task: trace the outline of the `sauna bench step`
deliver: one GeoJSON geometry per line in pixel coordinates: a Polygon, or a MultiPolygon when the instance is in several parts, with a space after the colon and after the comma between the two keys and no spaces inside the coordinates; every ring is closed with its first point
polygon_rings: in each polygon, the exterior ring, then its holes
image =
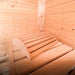
{"type": "Polygon", "coordinates": [[[73,50],[72,49],[72,48],[66,45],[62,45],[60,46],[59,46],[55,48],[49,50],[41,54],[35,58],[31,60],[27,59],[23,59],[19,61],[15,62],[16,71],[18,75],[25,73],[24,74],[24,75],[28,75],[27,74],[32,72],[40,68],[48,63],[49,63],[55,59],[73,50]]]}
{"type": "Polygon", "coordinates": [[[54,48],[62,45],[62,43],[58,44],[60,43],[56,41],[53,41],[53,42],[39,49],[35,51],[34,51],[30,54],[32,59],[36,57],[42,53],[47,51],[51,49],[52,50],[54,48]]]}
{"type": "MultiPolygon", "coordinates": [[[[46,65],[35,71],[28,75],[68,75],[68,74],[73,68],[74,66],[75,68],[75,57],[74,59],[75,55],[75,48],[74,50],[70,52],[56,60],[50,63],[49,63],[46,65]]],[[[73,75],[75,75],[74,73],[73,75]]]]}

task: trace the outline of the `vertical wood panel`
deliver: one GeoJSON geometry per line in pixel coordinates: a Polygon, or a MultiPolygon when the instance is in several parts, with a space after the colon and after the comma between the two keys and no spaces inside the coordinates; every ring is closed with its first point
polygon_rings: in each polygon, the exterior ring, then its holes
{"type": "Polygon", "coordinates": [[[38,0],[38,24],[40,28],[40,31],[43,31],[44,27],[44,22],[45,10],[45,6],[46,0],[38,0]]]}

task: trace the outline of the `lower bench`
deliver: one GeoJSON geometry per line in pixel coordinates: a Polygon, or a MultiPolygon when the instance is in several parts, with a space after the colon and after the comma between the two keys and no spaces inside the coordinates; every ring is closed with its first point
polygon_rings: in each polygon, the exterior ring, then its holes
{"type": "Polygon", "coordinates": [[[39,55],[35,58],[31,60],[27,59],[27,58],[20,60],[16,62],[15,63],[16,71],[18,75],[22,75],[20,74],[24,75],[22,74],[26,75],[33,72],[34,71],[49,63],[54,60],[63,55],[73,50],[72,49],[72,48],[64,44],[64,45],[59,46],[55,48],[54,48],[42,53],[42,54],[39,55]]]}

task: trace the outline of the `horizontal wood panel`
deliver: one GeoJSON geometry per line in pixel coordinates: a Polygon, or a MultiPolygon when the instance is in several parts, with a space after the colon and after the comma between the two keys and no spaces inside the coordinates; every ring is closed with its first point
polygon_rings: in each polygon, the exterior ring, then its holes
{"type": "Polygon", "coordinates": [[[71,42],[75,42],[75,39],[72,37],[75,37],[74,32],[75,34],[75,0],[57,0],[59,1],[54,0],[50,1],[48,0],[48,3],[46,3],[46,8],[45,23],[45,31],[49,32],[55,35],[57,35],[55,36],[59,38],[63,41],[65,41],[61,39],[64,39],[60,36],[63,36],[67,44],[69,44],[73,47],[74,47],[74,43],[71,42]],[[70,33],[70,35],[73,34],[72,36],[69,36],[70,33]],[[61,29],[61,34],[60,32],[61,29]],[[70,39],[71,37],[71,41],[70,39]]]}

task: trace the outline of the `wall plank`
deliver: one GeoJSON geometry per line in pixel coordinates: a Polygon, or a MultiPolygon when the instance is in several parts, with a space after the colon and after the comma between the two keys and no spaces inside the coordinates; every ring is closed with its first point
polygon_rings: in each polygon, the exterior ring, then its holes
{"type": "Polygon", "coordinates": [[[59,1],[55,0],[51,1],[48,0],[48,3],[46,3],[46,9],[45,24],[45,31],[49,32],[56,36],[60,41],[64,42],[69,45],[73,47],[74,49],[75,47],[75,0],[57,0],[59,1]]]}
{"type": "Polygon", "coordinates": [[[28,35],[31,34],[35,32],[35,33],[39,32],[39,26],[37,24],[37,15],[38,17],[37,12],[38,14],[37,10],[38,0],[34,1],[34,0],[31,1],[27,0],[21,0],[23,1],[19,0],[20,1],[16,0],[19,2],[13,7],[11,5],[12,1],[10,2],[7,0],[7,2],[0,2],[0,30],[2,33],[6,33],[6,34],[11,36],[14,37],[21,37],[19,36],[26,34],[24,35],[28,35]]]}

